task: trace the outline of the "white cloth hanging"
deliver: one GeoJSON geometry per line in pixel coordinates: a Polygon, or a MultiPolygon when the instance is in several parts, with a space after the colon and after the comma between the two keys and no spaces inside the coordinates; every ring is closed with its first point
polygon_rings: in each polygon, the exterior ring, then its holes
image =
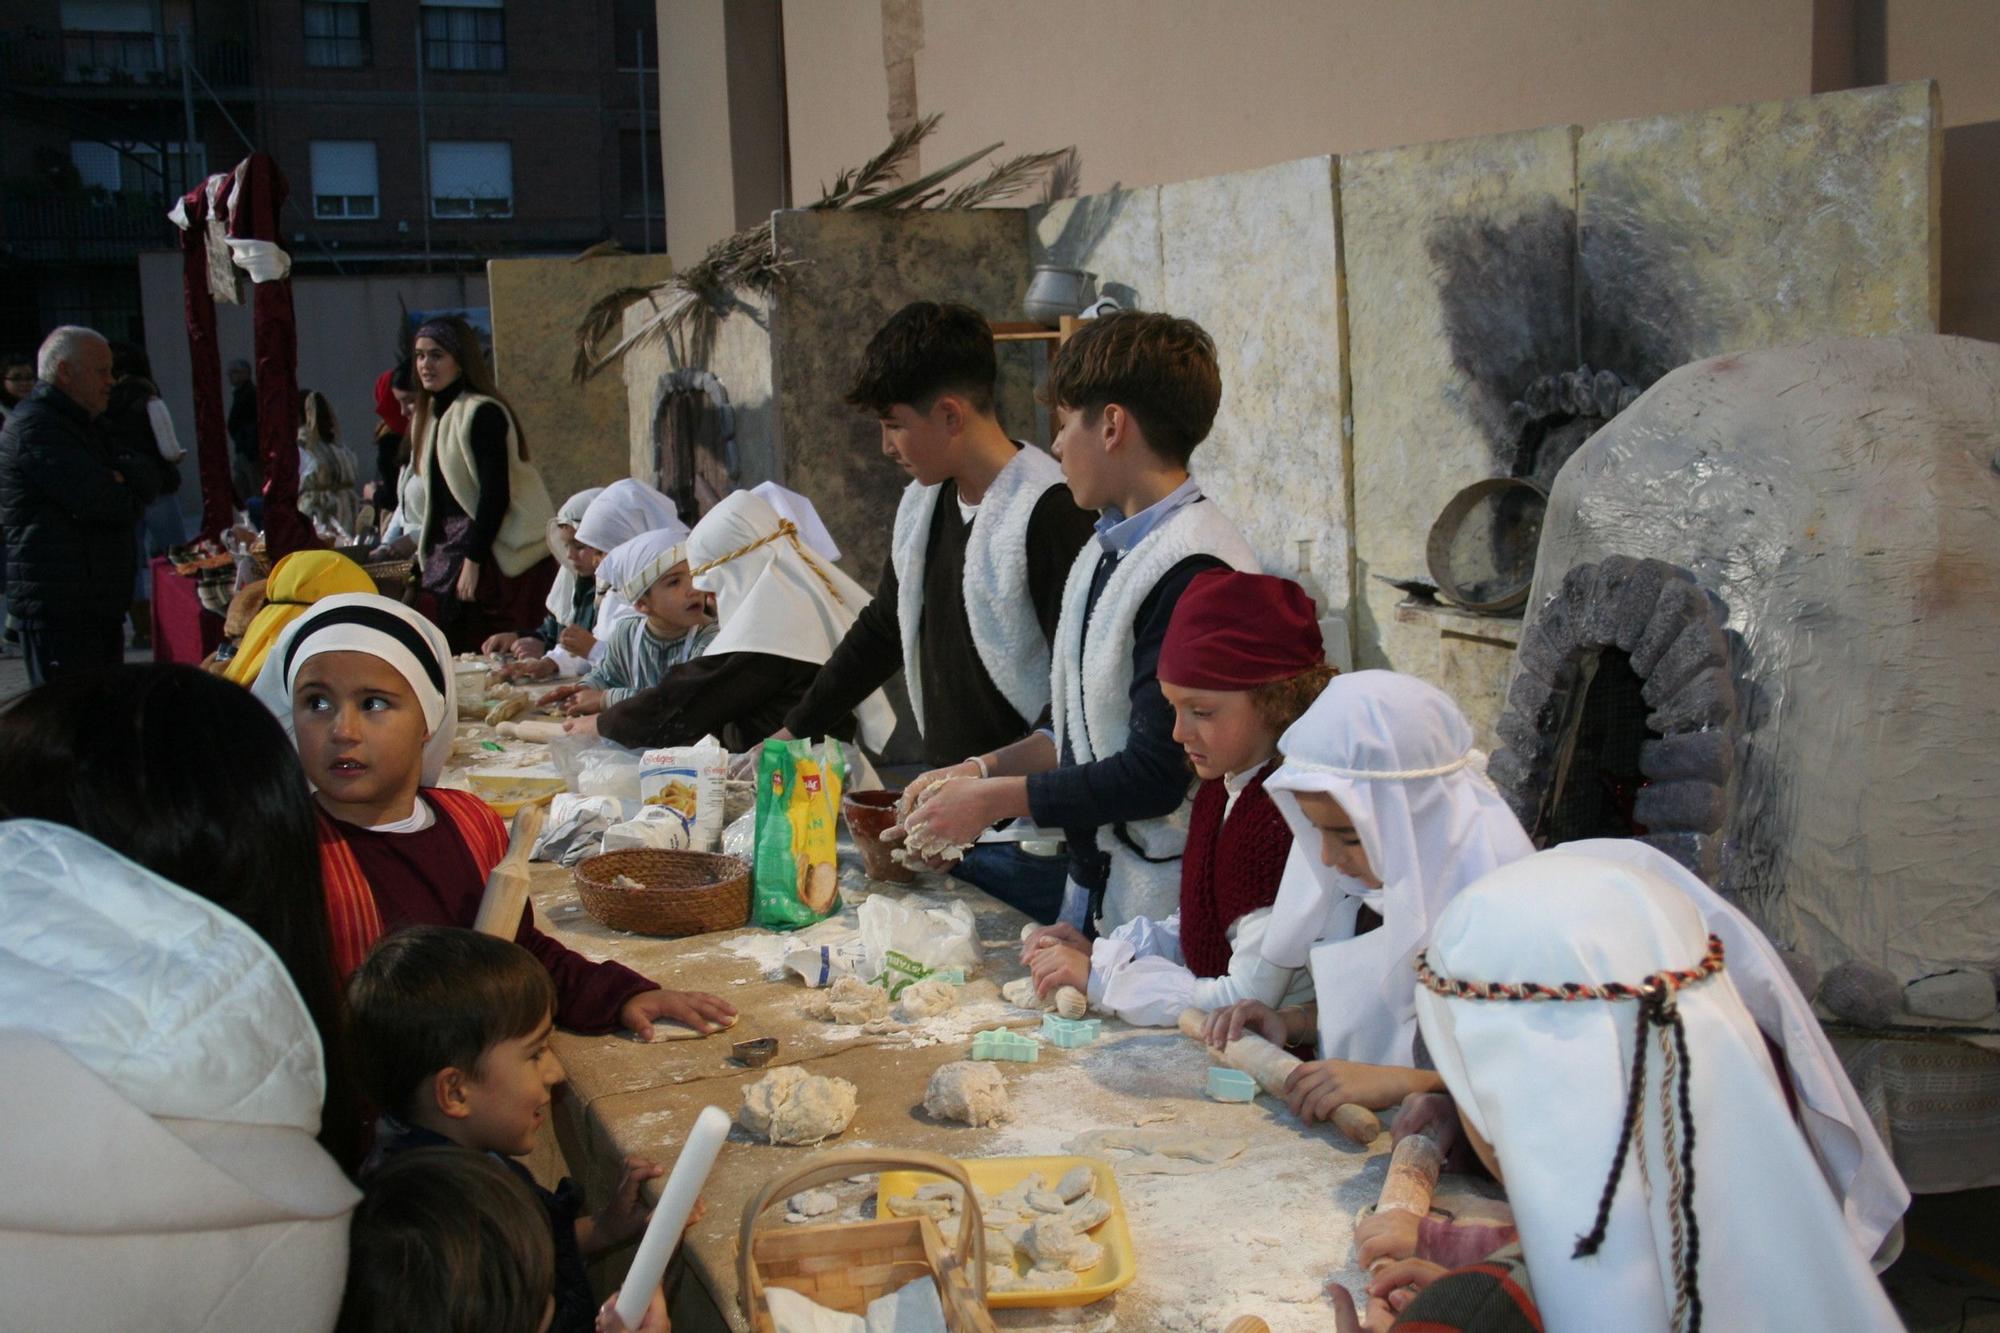
{"type": "MultiPolygon", "coordinates": [[[[1423,1036],[1464,1122],[1493,1145],[1529,1269],[1534,1300],[1549,1333],[1655,1333],[1673,1326],[1677,1279],[1672,1212],[1680,1164],[1666,1136],[1684,1111],[1659,1044],[1664,1028],[1651,1024],[1635,1132],[1597,1253],[1573,1258],[1579,1236],[1590,1232],[1620,1139],[1640,1014],[1638,1001],[1597,999],[1516,1002],[1438,995],[1419,983],[1414,996],[1423,1036]]],[[[1732,978],[1734,960],[1726,954],[1721,972],[1679,988],[1674,997],[1686,1041],[1687,1111],[1695,1128],[1692,1210],[1699,1237],[1696,1283],[1705,1326],[1719,1329],[1886,1330],[1902,1327],[1879,1284],[1855,1248],[1840,1207],[1792,1120],[1762,1037],[1732,978]]],[[[1694,968],[1706,956],[1708,927],[1686,891],[1630,864],[1564,851],[1513,861],[1461,892],[1435,921],[1426,959],[1436,975],[1462,982],[1637,986],[1659,972],[1694,968]]]]}
{"type": "MultiPolygon", "coordinates": [[[[795,528],[754,492],[738,491],[723,499],[700,520],[686,542],[696,588],[716,594],[719,631],[704,655],[711,657],[737,652],[754,652],[819,665],[824,664],[872,595],[836,567],[813,555],[799,538],[795,528]]],[[[855,710],[860,737],[869,748],[879,750],[894,729],[894,713],[878,689],[855,710]]]]}
{"type": "Polygon", "coordinates": [[[1496,866],[1527,856],[1534,848],[1515,817],[1476,766],[1471,727],[1449,696],[1414,677],[1374,669],[1337,676],[1278,743],[1285,760],[1264,785],[1307,853],[1289,860],[1262,946],[1265,959],[1279,967],[1311,966],[1317,1000],[1321,1057],[1406,1066],[1413,1064],[1415,1026],[1407,982],[1412,961],[1444,906],[1465,886],[1496,866]],[[1301,791],[1332,796],[1351,819],[1381,889],[1371,889],[1325,865],[1317,854],[1322,833],[1305,818],[1296,798],[1301,791]],[[1356,936],[1357,910],[1365,904],[1382,917],[1381,927],[1356,936]]]}
{"type": "Polygon", "coordinates": [[[839,561],[841,552],[810,499],[775,482],[765,481],[750,489],[765,500],[780,516],[792,522],[798,528],[801,541],[818,555],[829,561],[839,561]]]}

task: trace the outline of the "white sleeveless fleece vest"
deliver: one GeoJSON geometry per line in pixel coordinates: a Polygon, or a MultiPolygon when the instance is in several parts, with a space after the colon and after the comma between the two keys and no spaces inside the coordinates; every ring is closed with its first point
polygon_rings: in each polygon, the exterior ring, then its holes
{"type": "MultiPolygon", "coordinates": [[[[1234,524],[1213,501],[1203,500],[1176,511],[1121,559],[1088,617],[1094,631],[1085,638],[1085,603],[1102,548],[1094,539],[1081,550],[1067,581],[1050,678],[1058,753],[1066,739],[1077,763],[1088,763],[1120,752],[1128,739],[1135,621],[1141,605],[1165,575],[1180,562],[1196,555],[1212,555],[1238,571],[1259,572],[1257,557],[1234,524]]],[[[1179,909],[1180,868],[1192,798],[1168,816],[1125,824],[1125,831],[1146,855],[1135,855],[1110,827],[1096,830],[1097,848],[1110,854],[1110,869],[1098,929],[1105,934],[1139,915],[1162,921],[1179,909]]]]}
{"type": "MultiPolygon", "coordinates": [[[[1026,560],[1029,523],[1037,503],[1048,490],[1064,481],[1059,462],[1037,447],[1024,443],[984,493],[965,553],[962,594],[977,656],[1003,697],[1031,725],[1050,699],[1050,652],[1030,595],[1026,560]]],[[[925,731],[919,635],[929,532],[943,485],[924,486],[912,481],[904,490],[895,521],[891,557],[898,581],[897,615],[902,643],[905,682],[918,732],[925,731]]]]}

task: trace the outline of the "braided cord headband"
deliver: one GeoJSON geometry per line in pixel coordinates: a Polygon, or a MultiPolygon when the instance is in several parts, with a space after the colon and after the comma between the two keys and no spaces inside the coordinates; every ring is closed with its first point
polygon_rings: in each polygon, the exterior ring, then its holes
{"type": "Polygon", "coordinates": [[[773,542],[783,539],[789,540],[793,548],[812,571],[836,602],[845,605],[845,600],[815,556],[800,542],[797,525],[787,519],[781,519],[776,530],[737,549],[717,557],[691,570],[690,577],[696,577],[773,542]]]}
{"type": "Polygon", "coordinates": [[[1442,765],[1428,768],[1394,771],[1365,770],[1345,768],[1304,760],[1286,758],[1282,767],[1354,780],[1405,781],[1443,776],[1467,767],[1472,761],[1473,753],[1469,751],[1456,759],[1442,765]]]}
{"type": "MultiPolygon", "coordinates": [[[[1638,1002],[1637,1035],[1620,1136],[1590,1232],[1579,1237],[1572,1258],[1588,1257],[1600,1249],[1642,1104],[1649,1035],[1657,1034],[1663,1061],[1661,1096],[1663,1139],[1671,1186],[1669,1203],[1676,1282],[1674,1328],[1699,1333],[1702,1309],[1698,1285],[1699,1232],[1694,1210],[1694,1127],[1689,1096],[1690,1069],[1684,1026],[1675,1001],[1679,991],[1722,973],[1725,949],[1719,936],[1710,933],[1705,957],[1693,967],[1655,972],[1637,984],[1614,982],[1601,984],[1467,981],[1440,975],[1429,964],[1427,950],[1419,953],[1415,964],[1420,986],[1442,997],[1473,1001],[1638,1002]]],[[[1643,1174],[1646,1163],[1642,1149],[1639,1162],[1643,1174]]]]}

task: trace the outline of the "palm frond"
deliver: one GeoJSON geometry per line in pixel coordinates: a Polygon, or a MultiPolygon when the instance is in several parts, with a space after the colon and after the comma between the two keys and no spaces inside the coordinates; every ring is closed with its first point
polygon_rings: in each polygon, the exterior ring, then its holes
{"type": "Polygon", "coordinates": [[[833,187],[825,192],[815,208],[832,208],[847,207],[873,197],[892,184],[899,170],[918,148],[935,131],[942,114],[935,112],[922,117],[893,137],[888,145],[859,169],[844,170],[837,176],[833,187]]]}
{"type": "Polygon", "coordinates": [[[995,164],[985,176],[960,186],[947,194],[937,207],[948,209],[974,208],[1014,197],[1050,175],[1073,148],[1020,155],[995,164]]]}
{"type": "Polygon", "coordinates": [[[614,335],[622,328],[624,313],[628,306],[653,294],[655,288],[627,286],[616,289],[601,297],[587,309],[575,332],[577,349],[572,368],[572,381],[580,383],[587,379],[595,359],[594,349],[601,342],[614,335]]]}
{"type": "Polygon", "coordinates": [[[1071,146],[1059,154],[1044,183],[1043,202],[1049,204],[1077,196],[1080,192],[1081,174],[1080,155],[1076,147],[1071,146]]]}
{"type": "Polygon", "coordinates": [[[924,174],[916,179],[856,201],[845,206],[859,210],[883,210],[911,207],[914,201],[925,197],[950,178],[975,162],[1003,146],[999,141],[966,155],[945,166],[924,174]]]}

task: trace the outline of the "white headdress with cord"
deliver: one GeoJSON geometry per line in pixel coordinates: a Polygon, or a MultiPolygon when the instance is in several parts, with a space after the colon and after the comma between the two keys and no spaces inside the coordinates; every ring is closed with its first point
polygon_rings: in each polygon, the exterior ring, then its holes
{"type": "Polygon", "coordinates": [[[1449,696],[1414,677],[1372,669],[1337,676],[1278,742],[1284,762],[1264,784],[1307,854],[1289,859],[1262,946],[1264,959],[1279,967],[1310,965],[1316,989],[1321,1057],[1406,1066],[1412,1064],[1415,1030],[1407,970],[1440,911],[1463,887],[1498,865],[1529,855],[1534,849],[1515,816],[1477,768],[1471,727],[1449,696]],[[1317,854],[1322,836],[1299,809],[1298,793],[1319,793],[1333,797],[1350,818],[1381,888],[1376,891],[1324,865],[1317,854]],[[1382,926],[1356,936],[1357,911],[1365,904],[1381,916],[1382,926]]]}
{"type": "Polygon", "coordinates": [[[798,528],[801,541],[816,554],[829,561],[839,561],[841,552],[810,499],[775,482],[765,481],[750,489],[753,493],[765,499],[781,517],[790,521],[798,528]]]}
{"type": "Polygon", "coordinates": [[[668,529],[641,535],[622,545],[608,556],[603,567],[611,568],[617,576],[617,592],[628,602],[634,603],[662,576],[687,558],[687,540],[668,529]]]}
{"type": "Polygon", "coordinates": [[[1684,891],[1628,864],[1559,851],[1512,862],[1465,890],[1440,915],[1416,976],[1415,1003],[1424,1038],[1463,1120],[1493,1145],[1528,1264],[1534,1300],[1550,1333],[1716,1329],[1878,1330],[1901,1327],[1881,1287],[1853,1244],[1839,1206],[1794,1125],[1759,1031],[1730,978],[1730,954],[1684,891]]]}
{"type": "Polygon", "coordinates": [[[1839,1201],[1858,1250],[1878,1271],[1894,1261],[1902,1246],[1901,1220],[1912,1197],[1809,1004],[1771,943],[1752,921],[1684,867],[1659,850],[1634,839],[1592,839],[1563,844],[1544,853],[1619,862],[1674,887],[1696,904],[1708,931],[1721,938],[1728,953],[1728,969],[1735,988],[1761,1031],[1781,1051],[1799,1107],[1800,1125],[1829,1184],[1839,1201]]]}
{"type": "Polygon", "coordinates": [[[428,732],[422,755],[421,785],[435,786],[450,755],[457,719],[453,657],[444,634],[431,622],[395,600],[371,594],[343,594],[319,600],[287,628],[268,657],[251,691],[276,716],[296,745],[291,692],[300,669],[310,658],[329,652],[357,652],[375,656],[393,667],[409,684],[422,709],[428,732]]]}
{"type": "Polygon", "coordinates": [[[647,532],[662,531],[674,533],[677,541],[686,539],[689,530],[679,517],[673,501],[653,487],[631,478],[612,483],[588,506],[576,530],[577,540],[607,554],[596,575],[601,590],[594,634],[604,639],[617,622],[638,613],[618,591],[623,566],[610,558],[622,545],[647,532]]]}
{"type": "Polygon", "coordinates": [[[606,488],[599,487],[584,490],[573,495],[559,508],[546,527],[546,543],[558,566],[558,572],[544,606],[559,623],[566,624],[573,611],[578,574],[572,565],[563,529],[574,530],[588,507],[606,488]]]}
{"type": "MultiPolygon", "coordinates": [[[[812,553],[803,543],[795,525],[781,518],[763,498],[745,490],[724,498],[702,518],[688,538],[687,550],[696,588],[716,594],[719,631],[705,652],[708,658],[735,652],[756,652],[817,665],[824,664],[872,595],[839,569],[812,553]]],[[[871,694],[855,711],[861,739],[872,749],[880,749],[894,729],[894,715],[881,691],[871,694]]]]}

